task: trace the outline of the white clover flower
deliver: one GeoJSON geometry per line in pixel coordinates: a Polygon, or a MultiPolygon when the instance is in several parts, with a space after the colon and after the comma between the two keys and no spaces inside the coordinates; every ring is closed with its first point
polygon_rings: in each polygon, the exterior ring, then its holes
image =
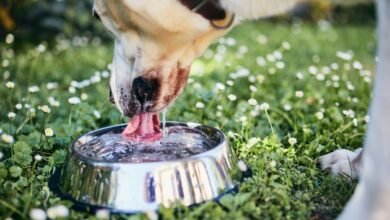
{"type": "Polygon", "coordinates": [[[350,110],[343,110],[342,113],[346,116],[350,118],[354,118],[355,116],[355,112],[353,110],[349,109],[350,110]]]}
{"type": "Polygon", "coordinates": [[[31,107],[31,105],[29,104],[24,104],[24,106],[26,109],[30,109],[31,107]]]}
{"type": "Polygon", "coordinates": [[[54,107],[59,107],[60,106],[60,102],[58,101],[53,97],[49,97],[48,100],[49,104],[54,107]]]}
{"type": "Polygon", "coordinates": [[[43,44],[39,44],[37,48],[35,49],[40,53],[42,53],[46,51],[46,46],[43,44]]]}
{"type": "Polygon", "coordinates": [[[265,58],[260,56],[256,58],[256,63],[260,66],[265,66],[267,62],[265,61],[267,60],[263,59],[265,58]]]}
{"type": "Polygon", "coordinates": [[[252,98],[248,100],[248,104],[252,106],[256,106],[257,104],[257,100],[252,98]]]}
{"type": "Polygon", "coordinates": [[[32,220],[45,220],[47,216],[46,217],[46,212],[43,210],[38,208],[34,208],[30,210],[29,215],[32,220]]]}
{"type": "Polygon", "coordinates": [[[80,98],[76,97],[72,97],[68,99],[68,102],[73,105],[76,105],[81,103],[81,102],[80,98]]]}
{"type": "Polygon", "coordinates": [[[239,119],[240,122],[246,122],[247,121],[247,117],[245,116],[241,116],[239,119]]]}
{"type": "Polygon", "coordinates": [[[236,40],[234,38],[230,37],[229,36],[226,40],[226,44],[229,46],[233,46],[236,45],[236,40]]]}
{"type": "Polygon", "coordinates": [[[273,52],[273,56],[276,58],[274,59],[281,60],[283,59],[283,54],[278,50],[277,50],[273,52]]]}
{"type": "Polygon", "coordinates": [[[367,123],[369,123],[370,119],[370,117],[371,116],[367,115],[364,117],[364,121],[367,123]]]}
{"type": "Polygon", "coordinates": [[[334,81],[339,81],[340,79],[341,78],[337,75],[333,75],[331,79],[334,81]]]}
{"type": "Polygon", "coordinates": [[[271,160],[269,164],[269,165],[271,168],[275,168],[276,166],[277,165],[275,160],[271,160]]]}
{"type": "Polygon", "coordinates": [[[231,80],[227,80],[226,83],[228,86],[233,86],[234,84],[235,83],[231,80]]]}
{"type": "Polygon", "coordinates": [[[100,209],[96,211],[95,215],[97,219],[102,220],[108,220],[110,217],[110,210],[106,209],[100,209]]]}
{"type": "Polygon", "coordinates": [[[51,111],[52,110],[48,107],[50,106],[44,105],[43,106],[39,106],[38,109],[45,113],[50,113],[51,111]]]}
{"type": "Polygon", "coordinates": [[[215,88],[218,90],[222,90],[220,91],[225,90],[225,85],[221,83],[217,82],[219,83],[216,83],[215,88]]]}
{"type": "Polygon", "coordinates": [[[284,69],[286,65],[285,64],[284,62],[280,61],[279,61],[275,64],[276,68],[280,69],[284,69]]]}
{"type": "Polygon", "coordinates": [[[261,109],[259,110],[266,111],[267,111],[270,107],[268,103],[262,103],[259,108],[261,109]]]}
{"type": "Polygon", "coordinates": [[[268,69],[268,73],[271,75],[274,75],[276,73],[276,69],[272,67],[268,69]]]}
{"type": "Polygon", "coordinates": [[[268,38],[264,35],[260,34],[257,38],[257,41],[258,43],[263,45],[268,43],[268,38]]]}
{"type": "Polygon", "coordinates": [[[72,86],[68,88],[68,92],[72,94],[76,93],[76,88],[72,86]]]}
{"type": "Polygon", "coordinates": [[[319,81],[324,81],[325,79],[325,75],[321,73],[320,73],[316,75],[316,79],[319,81]]]}
{"type": "Polygon", "coordinates": [[[330,65],[331,69],[336,70],[340,69],[339,68],[339,65],[337,63],[333,63],[330,65]]]}
{"type": "Polygon", "coordinates": [[[263,74],[262,76],[261,74],[256,77],[257,80],[260,84],[264,82],[265,78],[263,74]]]}
{"type": "Polygon", "coordinates": [[[35,160],[37,161],[41,161],[42,160],[42,156],[38,154],[37,153],[34,157],[35,160]]]}
{"type": "Polygon", "coordinates": [[[0,161],[3,157],[4,155],[1,151],[0,154],[0,161]]]}
{"type": "Polygon", "coordinates": [[[103,71],[101,74],[103,78],[108,78],[110,75],[111,74],[107,71],[103,71]]]}
{"type": "Polygon", "coordinates": [[[292,106],[289,104],[285,104],[283,107],[285,111],[291,111],[292,110],[292,106]]]}
{"type": "Polygon", "coordinates": [[[1,135],[1,138],[4,143],[11,144],[14,142],[14,137],[10,135],[4,133],[4,134],[1,135]]]}
{"type": "Polygon", "coordinates": [[[13,34],[10,33],[6,35],[5,42],[8,44],[12,44],[14,42],[15,38],[13,34]]]}
{"type": "Polygon", "coordinates": [[[3,132],[3,131],[0,127],[0,134],[4,133],[3,132]]]}
{"type": "Polygon", "coordinates": [[[57,88],[58,87],[58,83],[56,82],[49,82],[46,84],[46,88],[49,90],[53,90],[57,88]]]}
{"type": "Polygon", "coordinates": [[[276,60],[276,59],[273,54],[268,54],[267,53],[266,58],[269,62],[275,62],[276,60]]]}
{"type": "Polygon", "coordinates": [[[88,99],[88,95],[86,93],[82,93],[81,96],[81,100],[85,100],[84,101],[88,99]]]}
{"type": "Polygon", "coordinates": [[[237,100],[237,96],[233,94],[229,94],[228,97],[228,98],[230,101],[234,101],[237,100]]]}
{"type": "Polygon", "coordinates": [[[241,160],[239,160],[237,164],[239,169],[243,172],[245,172],[249,169],[248,168],[245,162],[241,160]]]}
{"type": "Polygon", "coordinates": [[[356,89],[355,88],[352,84],[351,82],[347,82],[346,85],[348,90],[352,91],[356,89]]]}
{"type": "Polygon", "coordinates": [[[28,90],[30,93],[36,93],[40,91],[40,88],[37,86],[36,85],[29,87],[28,90]]]}
{"type": "Polygon", "coordinates": [[[286,50],[290,50],[291,48],[291,46],[289,42],[284,41],[283,43],[282,41],[282,47],[286,50]]]}
{"type": "Polygon", "coordinates": [[[223,110],[223,106],[221,105],[217,105],[217,109],[221,111],[223,110]]]}
{"type": "Polygon", "coordinates": [[[2,63],[2,67],[8,67],[10,63],[11,62],[7,59],[4,59],[2,63]]]}
{"type": "Polygon", "coordinates": [[[50,137],[52,137],[54,134],[54,132],[52,128],[47,128],[44,130],[45,136],[50,137]]]}
{"type": "Polygon", "coordinates": [[[297,139],[292,137],[291,136],[288,140],[288,143],[291,145],[295,145],[297,143],[297,139]]]}
{"type": "Polygon", "coordinates": [[[295,94],[296,97],[301,98],[304,96],[304,92],[302,91],[296,91],[295,94]]]}
{"type": "Polygon", "coordinates": [[[316,75],[318,72],[318,68],[315,66],[310,66],[308,69],[309,73],[313,75],[316,75]]]}
{"type": "Polygon", "coordinates": [[[6,84],[6,87],[10,89],[13,89],[15,87],[15,83],[10,81],[9,80],[6,84]]]}
{"type": "Polygon", "coordinates": [[[251,84],[249,88],[251,92],[257,92],[257,88],[253,85],[252,86],[251,84]]]}
{"type": "Polygon", "coordinates": [[[99,119],[101,118],[101,115],[99,111],[95,110],[94,109],[93,113],[96,118],[99,119]]]}
{"type": "Polygon", "coordinates": [[[205,107],[205,104],[201,102],[197,102],[195,105],[195,107],[201,109],[205,107]]]}
{"type": "Polygon", "coordinates": [[[256,77],[254,75],[250,75],[248,78],[248,81],[252,83],[255,83],[256,81],[256,77]]]}
{"type": "Polygon", "coordinates": [[[315,113],[315,117],[319,120],[321,120],[325,117],[324,116],[323,112],[320,111],[320,112],[315,113]]]}
{"type": "Polygon", "coordinates": [[[68,208],[63,205],[55,205],[57,206],[50,207],[47,211],[47,216],[52,219],[59,218],[64,218],[69,216],[69,212],[68,208]]]}
{"type": "Polygon", "coordinates": [[[302,72],[298,72],[296,75],[296,76],[298,80],[302,80],[304,77],[303,73],[302,72]]]}
{"type": "Polygon", "coordinates": [[[337,57],[343,60],[348,61],[352,60],[353,56],[354,55],[350,52],[348,52],[338,51],[336,54],[337,57]]]}
{"type": "Polygon", "coordinates": [[[354,61],[353,64],[352,63],[354,69],[361,70],[363,69],[363,65],[358,61],[354,61]]]}
{"type": "Polygon", "coordinates": [[[15,105],[15,107],[18,111],[19,110],[23,108],[23,105],[19,103],[15,105]]]}
{"type": "Polygon", "coordinates": [[[356,118],[355,117],[352,121],[353,124],[356,128],[358,125],[358,119],[356,118]]]}
{"type": "Polygon", "coordinates": [[[7,115],[9,119],[14,119],[16,116],[17,115],[13,112],[9,112],[7,115]]]}
{"type": "Polygon", "coordinates": [[[221,111],[217,111],[216,114],[217,117],[222,117],[223,115],[221,111]]]}

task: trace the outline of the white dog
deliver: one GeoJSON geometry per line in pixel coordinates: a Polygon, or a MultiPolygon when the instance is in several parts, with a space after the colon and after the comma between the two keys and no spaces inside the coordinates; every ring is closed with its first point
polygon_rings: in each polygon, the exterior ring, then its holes
{"type": "MultiPolygon", "coordinates": [[[[225,34],[242,19],[252,19],[271,16],[291,9],[299,0],[144,0],[95,0],[94,7],[94,12],[101,20],[105,26],[115,37],[115,51],[112,74],[110,84],[112,92],[112,99],[123,114],[132,117],[124,134],[130,138],[140,140],[154,140],[160,137],[158,113],[171,104],[184,89],[191,64],[215,39],[225,34]]],[[[335,173],[344,173],[357,176],[360,172],[360,181],[354,194],[347,206],[341,215],[339,219],[390,219],[390,58],[390,4],[390,0],[378,0],[377,4],[378,14],[378,33],[379,39],[378,54],[379,58],[375,83],[374,96],[370,110],[370,122],[365,143],[364,153],[360,150],[353,152],[345,150],[339,150],[324,156],[320,158],[323,168],[329,168],[335,173]],[[364,166],[360,167],[362,158],[364,166]]],[[[354,3],[360,0],[334,0],[334,2],[342,4],[354,3]]]]}

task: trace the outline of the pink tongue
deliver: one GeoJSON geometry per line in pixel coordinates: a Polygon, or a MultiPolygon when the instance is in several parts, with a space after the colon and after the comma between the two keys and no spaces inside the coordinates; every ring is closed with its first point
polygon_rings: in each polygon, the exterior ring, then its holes
{"type": "Polygon", "coordinates": [[[159,117],[158,113],[141,113],[132,117],[124,131],[122,132],[122,136],[127,139],[131,141],[140,142],[152,142],[158,140],[162,137],[162,134],[160,130],[160,124],[159,117]]]}

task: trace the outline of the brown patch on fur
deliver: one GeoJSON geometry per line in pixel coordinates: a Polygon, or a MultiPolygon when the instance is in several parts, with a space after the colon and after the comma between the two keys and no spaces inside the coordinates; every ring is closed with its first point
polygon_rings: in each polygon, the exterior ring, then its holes
{"type": "Polygon", "coordinates": [[[189,73],[189,68],[182,68],[178,67],[172,71],[168,78],[168,82],[170,86],[170,90],[168,94],[164,95],[163,99],[164,103],[164,104],[168,104],[175,100],[181,93],[183,90],[187,81],[189,73]]]}

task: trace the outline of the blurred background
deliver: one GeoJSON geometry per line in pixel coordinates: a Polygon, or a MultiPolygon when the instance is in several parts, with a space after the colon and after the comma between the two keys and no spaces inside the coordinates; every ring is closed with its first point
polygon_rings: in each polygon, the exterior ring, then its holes
{"type": "MultiPolygon", "coordinates": [[[[0,37],[4,39],[7,33],[13,33],[23,44],[23,40],[33,43],[44,41],[50,42],[58,36],[62,36],[67,38],[75,36],[83,36],[88,38],[92,38],[97,35],[101,41],[107,41],[110,37],[103,29],[101,24],[92,16],[92,7],[93,1],[63,0],[2,0],[0,4],[0,37]]],[[[360,24],[374,22],[375,18],[375,8],[373,4],[365,4],[346,8],[332,5],[326,0],[314,0],[309,3],[302,4],[296,7],[293,11],[286,15],[270,19],[273,20],[289,22],[301,21],[308,22],[316,22],[326,20],[335,23],[341,24],[346,22],[360,24]]]]}

